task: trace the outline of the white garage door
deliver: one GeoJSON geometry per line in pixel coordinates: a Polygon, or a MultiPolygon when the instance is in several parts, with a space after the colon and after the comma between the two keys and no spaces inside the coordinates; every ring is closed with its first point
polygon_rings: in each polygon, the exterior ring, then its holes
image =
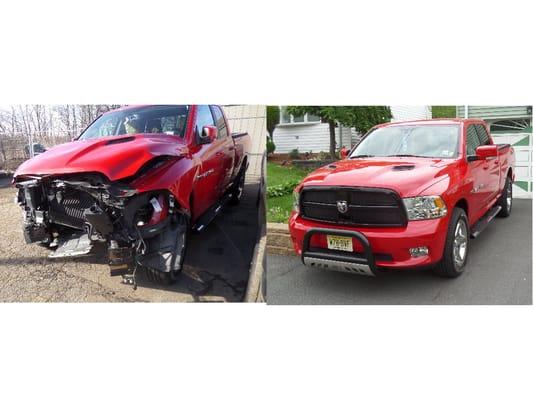
{"type": "Polygon", "coordinates": [[[531,139],[532,131],[531,120],[503,120],[499,121],[487,121],[491,126],[491,133],[494,140],[497,144],[506,143],[511,144],[515,151],[516,160],[515,183],[513,189],[514,197],[523,198],[531,198],[533,187],[533,144],[531,139]]]}

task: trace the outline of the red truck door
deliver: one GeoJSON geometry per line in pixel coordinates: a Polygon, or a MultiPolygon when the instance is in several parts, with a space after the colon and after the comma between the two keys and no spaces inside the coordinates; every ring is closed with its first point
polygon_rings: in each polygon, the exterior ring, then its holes
{"type": "Polygon", "coordinates": [[[474,124],[469,124],[466,128],[466,153],[468,173],[468,178],[472,183],[469,202],[471,222],[477,221],[487,210],[487,205],[489,201],[489,196],[487,188],[490,181],[489,175],[490,175],[486,160],[478,160],[473,158],[476,154],[476,148],[481,145],[480,139],[474,124]]]}
{"type": "MultiPolygon", "coordinates": [[[[491,203],[495,200],[499,193],[500,173],[500,165],[499,157],[495,157],[497,158],[484,160],[483,165],[483,169],[487,171],[486,180],[486,186],[482,189],[484,190],[487,203],[491,203]]],[[[481,145],[489,145],[493,144],[486,128],[483,124],[476,124],[475,126],[481,145]]]]}
{"type": "Polygon", "coordinates": [[[223,192],[225,191],[232,182],[235,162],[235,146],[234,141],[229,132],[223,112],[219,106],[211,106],[218,131],[218,141],[220,141],[221,148],[224,154],[222,178],[223,180],[221,188],[223,192]]]}
{"type": "MultiPolygon", "coordinates": [[[[193,214],[194,218],[198,217],[210,207],[221,197],[223,176],[224,150],[224,143],[218,139],[210,143],[202,144],[197,154],[200,159],[201,163],[200,169],[196,177],[194,191],[193,214]]],[[[197,108],[194,132],[197,141],[200,133],[205,126],[216,126],[210,107],[207,105],[198,105],[197,108]]]]}

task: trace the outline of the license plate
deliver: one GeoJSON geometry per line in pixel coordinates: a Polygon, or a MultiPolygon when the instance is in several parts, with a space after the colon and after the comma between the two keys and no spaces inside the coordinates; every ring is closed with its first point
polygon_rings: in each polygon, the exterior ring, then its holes
{"type": "Polygon", "coordinates": [[[345,251],[348,252],[353,252],[353,248],[352,239],[351,237],[339,236],[331,235],[327,235],[327,239],[328,249],[345,251]]]}

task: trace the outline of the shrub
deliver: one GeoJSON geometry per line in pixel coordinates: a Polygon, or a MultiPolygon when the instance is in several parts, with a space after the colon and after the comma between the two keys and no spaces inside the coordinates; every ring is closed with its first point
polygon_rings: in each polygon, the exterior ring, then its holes
{"type": "Polygon", "coordinates": [[[267,140],[266,147],[267,153],[268,155],[274,153],[274,152],[276,148],[275,144],[267,135],[267,140]]]}
{"type": "Polygon", "coordinates": [[[268,198],[279,197],[289,194],[291,194],[294,189],[299,183],[299,181],[295,180],[291,181],[289,181],[282,184],[273,186],[267,187],[267,196],[268,198]]]}
{"type": "Polygon", "coordinates": [[[295,160],[300,158],[300,154],[298,150],[299,149],[293,149],[289,154],[290,159],[295,160]]]}
{"type": "Polygon", "coordinates": [[[329,152],[320,151],[320,153],[318,155],[318,160],[327,160],[331,159],[331,156],[329,152]]]}

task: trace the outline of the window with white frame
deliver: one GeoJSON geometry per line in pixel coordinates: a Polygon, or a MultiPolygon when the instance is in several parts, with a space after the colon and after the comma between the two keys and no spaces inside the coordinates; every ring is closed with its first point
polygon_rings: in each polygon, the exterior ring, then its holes
{"type": "Polygon", "coordinates": [[[280,124],[287,124],[310,123],[320,123],[320,117],[315,115],[307,114],[302,115],[304,116],[295,116],[287,112],[287,106],[280,106],[280,124]]]}

